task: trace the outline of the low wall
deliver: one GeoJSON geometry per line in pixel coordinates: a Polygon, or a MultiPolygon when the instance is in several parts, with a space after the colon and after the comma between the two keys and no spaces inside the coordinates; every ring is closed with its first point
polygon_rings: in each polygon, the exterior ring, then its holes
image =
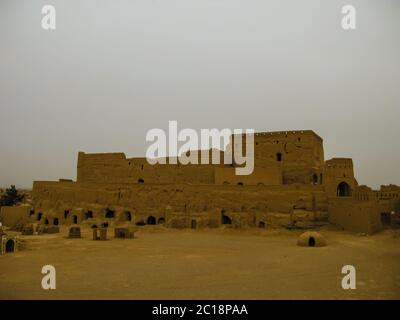
{"type": "Polygon", "coordinates": [[[372,234],[379,231],[382,227],[379,212],[378,204],[374,201],[358,201],[351,199],[336,199],[330,201],[328,207],[329,217],[329,221],[334,224],[341,226],[345,230],[352,232],[372,234]]]}

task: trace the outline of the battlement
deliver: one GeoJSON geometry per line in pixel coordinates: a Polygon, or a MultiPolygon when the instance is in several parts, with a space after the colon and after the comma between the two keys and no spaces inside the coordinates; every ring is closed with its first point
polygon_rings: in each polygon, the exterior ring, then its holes
{"type": "MultiPolygon", "coordinates": [[[[273,137],[284,137],[284,138],[296,136],[296,137],[307,136],[311,136],[316,138],[322,142],[324,140],[312,130],[289,130],[287,131],[281,131],[261,132],[255,132],[254,135],[256,138],[260,138],[264,137],[268,138],[273,137]]],[[[246,135],[246,133],[242,133],[242,137],[246,135]]]]}
{"type": "Polygon", "coordinates": [[[333,158],[326,161],[326,167],[329,168],[345,168],[352,169],[353,167],[353,162],[351,158],[333,158]]]}
{"type": "Polygon", "coordinates": [[[125,154],[121,152],[109,153],[87,153],[80,151],[78,154],[78,160],[82,159],[89,160],[125,160],[126,158],[125,154]]]}

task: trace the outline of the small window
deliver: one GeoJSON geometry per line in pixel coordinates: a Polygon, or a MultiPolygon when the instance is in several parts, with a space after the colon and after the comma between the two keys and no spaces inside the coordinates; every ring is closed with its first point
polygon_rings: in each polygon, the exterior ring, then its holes
{"type": "Polygon", "coordinates": [[[281,153],[277,153],[276,156],[276,161],[280,162],[281,160],[282,162],[282,154],[281,153]]]}
{"type": "Polygon", "coordinates": [[[144,179],[140,178],[139,180],[138,178],[138,183],[144,183],[144,179]]]}
{"type": "Polygon", "coordinates": [[[108,208],[107,207],[105,214],[105,218],[110,219],[116,218],[115,217],[115,211],[108,208]]]}
{"type": "Polygon", "coordinates": [[[93,212],[89,210],[86,212],[85,211],[84,218],[86,220],[92,218],[93,218],[93,212]]]}
{"type": "Polygon", "coordinates": [[[158,219],[158,224],[164,224],[165,223],[165,219],[162,217],[158,219]]]}

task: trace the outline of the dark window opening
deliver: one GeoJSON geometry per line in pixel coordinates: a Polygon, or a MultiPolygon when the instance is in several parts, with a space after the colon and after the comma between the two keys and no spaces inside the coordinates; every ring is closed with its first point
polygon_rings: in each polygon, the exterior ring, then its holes
{"type": "Polygon", "coordinates": [[[69,210],[65,210],[64,213],[64,219],[68,219],[67,218],[69,214],[69,210]]]}
{"type": "Polygon", "coordinates": [[[138,179],[138,183],[144,183],[144,179],[140,178],[138,179]]]}
{"type": "Polygon", "coordinates": [[[340,197],[347,197],[351,196],[351,189],[349,185],[345,182],[342,182],[338,185],[337,190],[337,196],[340,197]]]}
{"type": "Polygon", "coordinates": [[[49,224],[49,220],[47,218],[44,220],[44,224],[47,225],[49,224]]]}
{"type": "Polygon", "coordinates": [[[112,210],[108,208],[106,209],[105,218],[111,219],[115,217],[115,211],[112,210]]]}
{"type": "Polygon", "coordinates": [[[317,174],[313,174],[312,178],[312,182],[315,186],[318,182],[318,175],[317,174]]]}
{"type": "Polygon", "coordinates": [[[40,221],[42,217],[42,213],[38,213],[37,220],[38,221],[40,221]]]}
{"type": "Polygon", "coordinates": [[[197,221],[193,219],[192,221],[191,219],[191,229],[197,229],[197,221]]]}
{"type": "Polygon", "coordinates": [[[32,209],[31,209],[29,214],[30,216],[34,215],[35,211],[32,209]]]}
{"type": "Polygon", "coordinates": [[[381,221],[382,225],[387,226],[391,225],[391,214],[388,212],[383,212],[385,213],[381,213],[381,221]]]}
{"type": "Polygon", "coordinates": [[[265,222],[261,221],[260,220],[258,227],[261,228],[265,228],[265,222]]]}
{"type": "Polygon", "coordinates": [[[90,227],[93,229],[97,228],[97,226],[98,225],[94,224],[90,227]]]}
{"type": "Polygon", "coordinates": [[[237,185],[243,186],[243,182],[238,182],[237,185]]]}
{"type": "Polygon", "coordinates": [[[9,239],[6,243],[6,253],[13,252],[14,252],[15,243],[14,242],[12,239],[9,239]]]}
{"type": "Polygon", "coordinates": [[[165,223],[165,219],[161,217],[161,218],[158,219],[158,224],[164,224],[165,223]]]}
{"type": "Polygon", "coordinates": [[[54,218],[53,221],[53,225],[59,225],[59,219],[58,218],[54,218]]]}
{"type": "Polygon", "coordinates": [[[78,222],[78,218],[75,214],[72,218],[72,220],[73,224],[77,224],[78,222]]]}
{"type": "Polygon", "coordinates": [[[136,223],[137,226],[143,226],[147,224],[142,220],[137,222],[136,223]]]}
{"type": "Polygon", "coordinates": [[[156,218],[153,216],[149,216],[147,219],[147,224],[150,225],[155,225],[156,223],[156,218]]]}
{"type": "Polygon", "coordinates": [[[89,210],[90,211],[85,212],[84,217],[85,221],[86,220],[90,218],[93,218],[93,212],[89,210]]]}
{"type": "Polygon", "coordinates": [[[107,228],[109,226],[108,222],[104,222],[104,224],[103,222],[101,226],[104,228],[107,228]]]}
{"type": "Polygon", "coordinates": [[[276,161],[280,162],[281,160],[282,162],[282,154],[281,153],[277,153],[276,156],[276,161]]]}
{"type": "Polygon", "coordinates": [[[132,220],[132,216],[130,212],[128,211],[127,210],[124,214],[125,221],[130,221],[132,220]]]}
{"type": "Polygon", "coordinates": [[[232,224],[231,218],[226,215],[222,213],[222,224],[232,224]]]}
{"type": "Polygon", "coordinates": [[[125,238],[126,234],[124,231],[120,230],[117,232],[117,237],[120,238],[125,238]]]}

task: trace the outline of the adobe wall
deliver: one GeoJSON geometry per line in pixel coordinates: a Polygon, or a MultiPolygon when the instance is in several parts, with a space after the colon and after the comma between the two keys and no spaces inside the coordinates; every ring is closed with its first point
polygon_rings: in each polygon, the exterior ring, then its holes
{"type": "Polygon", "coordinates": [[[370,234],[376,233],[382,228],[378,206],[376,201],[360,201],[349,198],[337,198],[337,199],[329,201],[329,207],[328,211],[329,215],[329,221],[334,224],[341,226],[346,231],[370,234]]]}
{"type": "Polygon", "coordinates": [[[395,213],[400,214],[400,186],[394,185],[382,185],[380,189],[381,190],[378,190],[374,191],[374,195],[379,204],[380,212],[383,213],[389,213],[394,211],[395,213]]]}
{"type": "Polygon", "coordinates": [[[147,162],[146,158],[133,158],[127,159],[123,153],[87,154],[83,152],[79,152],[78,156],[77,177],[77,182],[88,183],[139,183],[143,181],[146,183],[182,183],[186,182],[190,183],[209,184],[214,184],[214,169],[212,165],[203,164],[201,165],[160,164],[152,165],[147,162]]]}
{"type": "Polygon", "coordinates": [[[3,206],[1,207],[0,218],[1,223],[2,222],[3,226],[9,227],[13,227],[17,225],[18,224],[23,224],[30,220],[29,219],[30,215],[29,215],[31,207],[29,206],[3,206]]]}
{"type": "Polygon", "coordinates": [[[275,213],[286,215],[289,220],[295,206],[301,204],[302,209],[317,213],[327,211],[327,199],[321,186],[282,185],[278,186],[249,186],[225,185],[149,184],[122,185],[70,183],[56,182],[34,182],[33,194],[36,214],[42,213],[42,219],[47,215],[59,217],[61,223],[65,222],[70,223],[69,219],[63,220],[64,211],[69,211],[69,215],[74,214],[78,215],[78,222],[82,222],[85,211],[92,210],[93,216],[103,218],[107,207],[116,212],[116,220],[119,220],[125,211],[130,211],[139,220],[146,220],[149,216],[153,216],[157,219],[166,218],[166,213],[169,209],[170,214],[187,215],[196,215],[206,211],[209,216],[218,211],[219,215],[223,211],[228,215],[243,217],[251,213],[252,224],[256,223],[255,218],[257,214],[266,214],[271,216],[275,213]]]}
{"type": "Polygon", "coordinates": [[[251,175],[235,175],[235,168],[231,167],[227,168],[214,168],[215,178],[215,184],[228,184],[259,185],[282,185],[282,169],[279,165],[274,167],[270,167],[262,168],[256,167],[251,175]]]}
{"type": "MultiPolygon", "coordinates": [[[[315,184],[322,184],[324,165],[325,167],[322,139],[311,130],[295,131],[260,133],[255,133],[254,158],[255,169],[251,177],[247,177],[248,183],[254,184],[260,182],[271,184],[281,183],[286,184],[294,183],[315,184]],[[277,177],[279,169],[281,177],[277,177]]],[[[215,168],[231,168],[231,165],[193,164],[186,165],[164,164],[150,165],[145,158],[133,158],[127,159],[123,153],[86,154],[80,151],[78,155],[77,182],[108,183],[136,183],[143,180],[150,183],[176,183],[215,184],[214,175],[219,176],[223,175],[225,179],[234,183],[237,179],[232,175],[228,180],[229,170],[222,170],[218,173],[214,173],[215,168]]],[[[225,153],[220,151],[221,159],[225,153]]]]}
{"type": "Polygon", "coordinates": [[[351,189],[351,196],[353,196],[354,190],[358,184],[354,176],[353,165],[352,159],[348,158],[333,158],[326,161],[325,166],[324,175],[325,179],[324,184],[329,197],[337,197],[337,189],[339,184],[343,182],[347,183],[351,189]]]}
{"type": "Polygon", "coordinates": [[[317,175],[318,179],[317,183],[320,184],[319,179],[321,174],[323,174],[324,161],[323,140],[311,130],[304,130],[300,131],[283,131],[273,132],[255,133],[254,138],[254,147],[255,167],[273,167],[278,165],[282,166],[283,184],[298,183],[309,184],[313,182],[313,174],[317,175]]]}

